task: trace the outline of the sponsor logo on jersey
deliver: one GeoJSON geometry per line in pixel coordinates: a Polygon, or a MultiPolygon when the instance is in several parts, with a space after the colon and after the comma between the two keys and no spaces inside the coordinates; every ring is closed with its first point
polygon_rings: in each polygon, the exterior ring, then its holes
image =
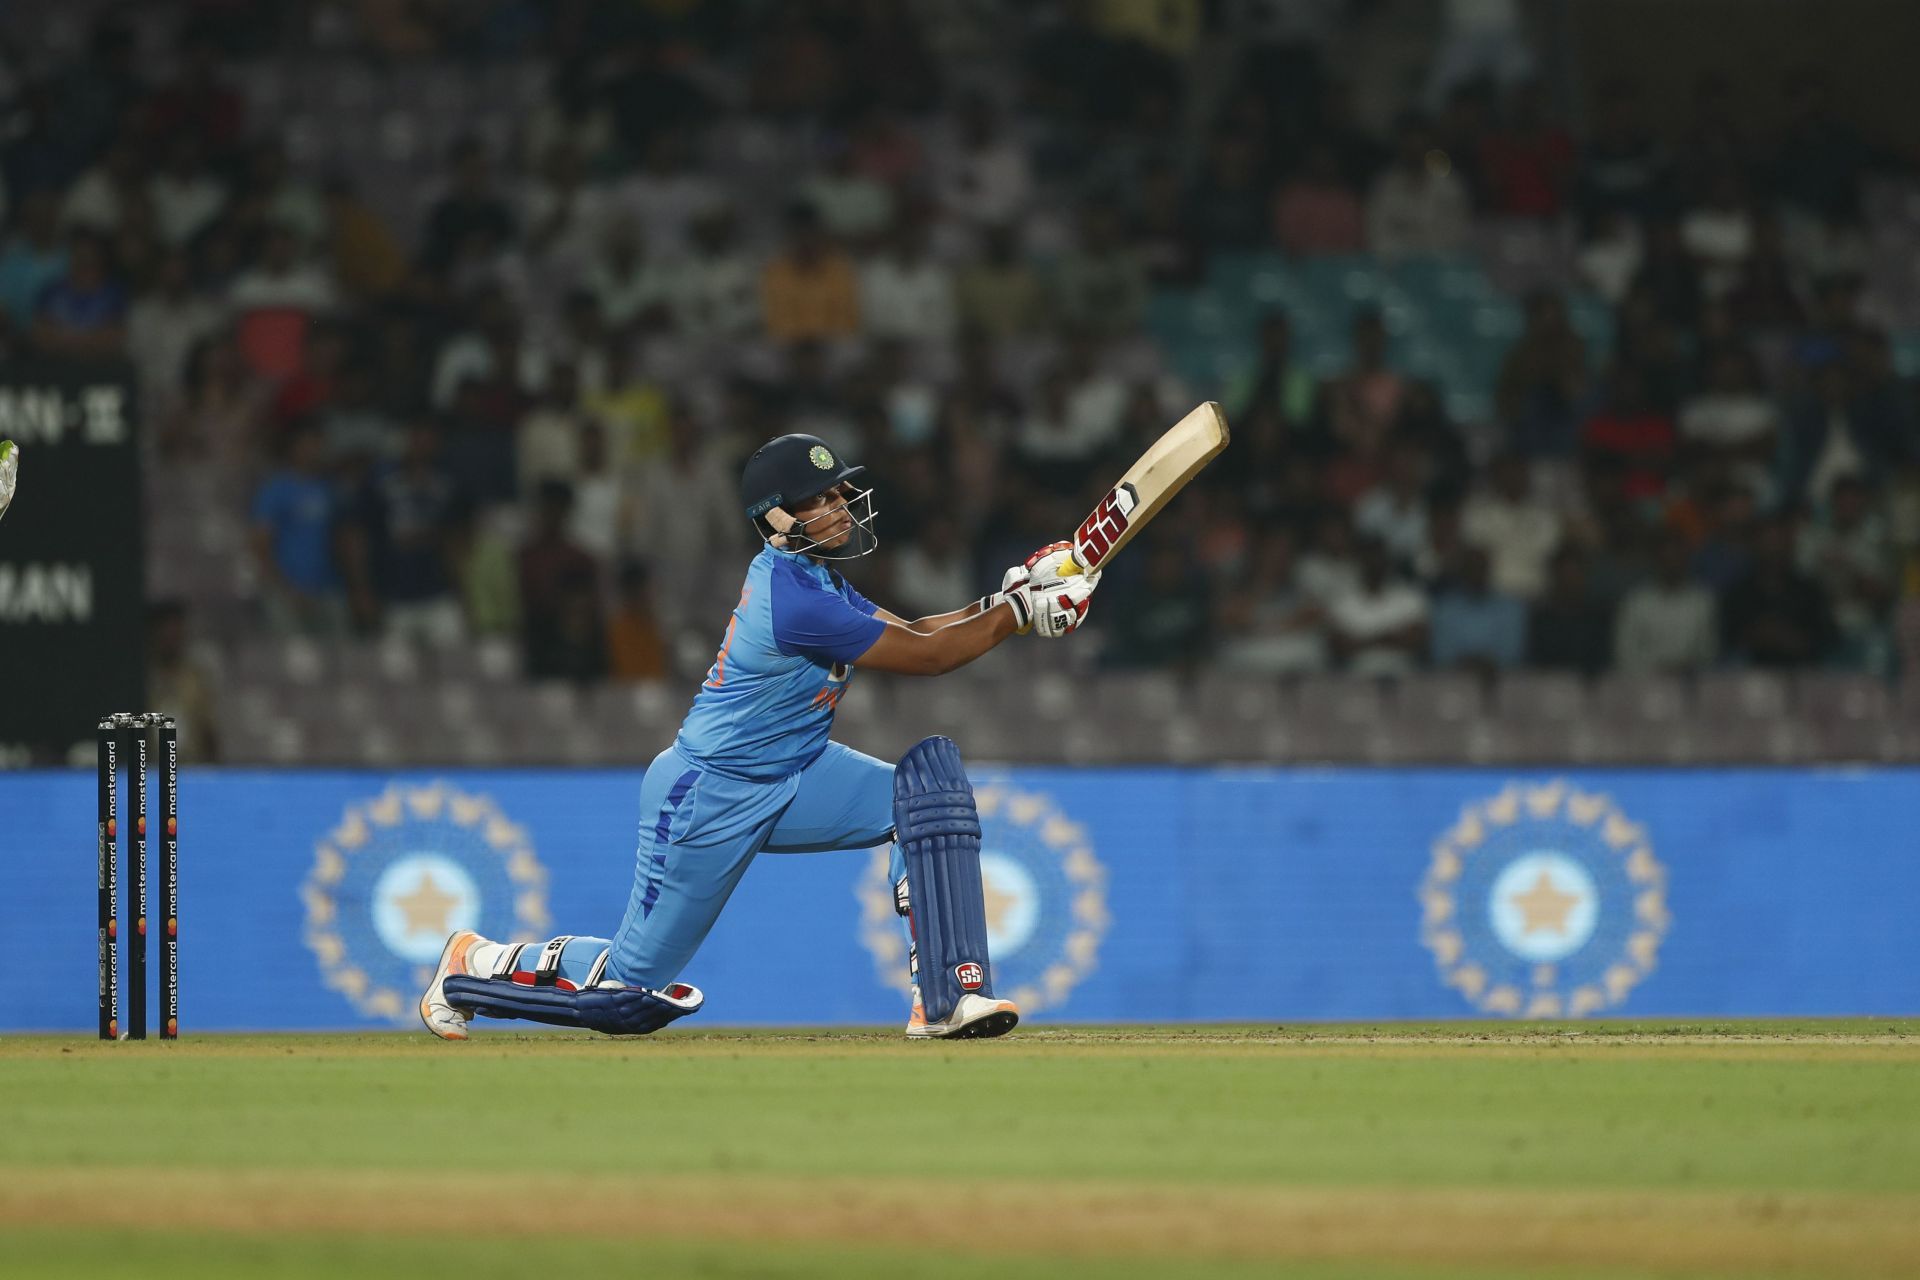
{"type": "Polygon", "coordinates": [[[1609,797],[1557,780],[1544,783],[1512,782],[1496,795],[1464,808],[1457,822],[1437,839],[1420,889],[1422,942],[1434,957],[1441,980],[1481,1013],[1520,1018],[1578,1017],[1618,1008],[1657,965],[1659,948],[1670,926],[1665,869],[1655,857],[1646,829],[1629,819],[1609,797]]]}
{"type": "Polygon", "coordinates": [[[442,780],[423,785],[393,784],[376,797],[347,806],[337,826],[317,838],[314,864],[300,891],[305,909],[305,942],[317,959],[322,980],[364,1016],[409,1025],[448,934],[469,927],[497,940],[538,941],[547,937],[546,871],[537,858],[526,830],[508,819],[490,797],[463,792],[442,780]]]}
{"type": "MultiPolygon", "coordinates": [[[[1020,790],[1003,780],[988,779],[975,782],[975,798],[982,825],[981,869],[996,996],[1015,1001],[1026,1014],[1065,1006],[1079,983],[1096,969],[1100,948],[1110,924],[1106,894],[1107,871],[1095,854],[1087,830],[1059,809],[1047,795],[1020,790]]],[[[910,993],[904,922],[896,912],[895,889],[890,877],[890,846],[875,849],[855,890],[862,906],[861,932],[882,985],[910,993]]],[[[964,969],[979,967],[963,963],[956,971],[963,988],[970,989],[964,969]]]]}

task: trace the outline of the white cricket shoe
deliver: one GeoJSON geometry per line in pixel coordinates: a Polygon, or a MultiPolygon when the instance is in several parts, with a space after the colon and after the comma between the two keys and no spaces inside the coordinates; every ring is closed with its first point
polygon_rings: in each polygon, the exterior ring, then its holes
{"type": "Polygon", "coordinates": [[[486,940],[473,930],[460,930],[451,935],[443,948],[433,980],[420,1000],[419,1011],[423,1022],[434,1035],[445,1040],[465,1040],[469,1038],[468,1027],[473,1017],[473,1013],[450,1005],[445,998],[444,985],[447,977],[468,974],[467,960],[474,946],[486,940]]]}
{"type": "Polygon", "coordinates": [[[930,1022],[926,1019],[922,1002],[916,997],[906,1032],[908,1038],[990,1038],[1006,1034],[1017,1025],[1020,1016],[1017,1007],[1012,1001],[995,999],[974,994],[963,994],[948,1017],[938,1022],[930,1022]]]}

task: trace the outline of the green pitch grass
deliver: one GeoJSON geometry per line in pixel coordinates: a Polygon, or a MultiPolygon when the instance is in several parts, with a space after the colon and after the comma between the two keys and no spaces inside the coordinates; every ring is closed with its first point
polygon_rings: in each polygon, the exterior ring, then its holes
{"type": "Polygon", "coordinates": [[[1910,1276],[1920,1274],[1920,1021],[1035,1029],[995,1042],[909,1045],[896,1031],[679,1031],[637,1041],[485,1031],[465,1045],[414,1035],[205,1037],[115,1045],[74,1037],[0,1037],[0,1275],[315,1276],[408,1274],[518,1277],[568,1267],[653,1277],[1034,1276],[1390,1278],[1692,1276],[1910,1276]]]}

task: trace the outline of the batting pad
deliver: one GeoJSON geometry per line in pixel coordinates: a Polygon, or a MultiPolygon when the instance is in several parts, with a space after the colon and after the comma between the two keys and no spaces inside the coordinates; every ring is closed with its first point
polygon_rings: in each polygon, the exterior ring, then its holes
{"type": "Polygon", "coordinates": [[[992,995],[984,901],[980,865],[981,829],[972,789],[953,741],[936,735],[918,742],[898,763],[894,777],[894,816],[897,836],[906,862],[911,908],[909,918],[919,960],[918,978],[926,1020],[939,1021],[951,1015],[962,994],[992,995]]]}
{"type": "Polygon", "coordinates": [[[485,1017],[530,1020],[553,1025],[588,1029],[612,1035],[641,1035],[657,1031],[678,1018],[697,1012],[705,1000],[699,989],[677,982],[658,992],[640,987],[604,986],[572,991],[553,986],[533,986],[504,979],[486,979],[463,975],[446,978],[445,989],[447,1003],[485,1017]]]}

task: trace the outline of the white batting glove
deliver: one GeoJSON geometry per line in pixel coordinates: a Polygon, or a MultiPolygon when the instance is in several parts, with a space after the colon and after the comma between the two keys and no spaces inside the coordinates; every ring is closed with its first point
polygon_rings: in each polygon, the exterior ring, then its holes
{"type": "Polygon", "coordinates": [[[1099,583],[1100,573],[1078,574],[1048,582],[1033,581],[1026,587],[1034,612],[1033,630],[1044,638],[1059,638],[1078,628],[1085,618],[1091,596],[1099,583]]]}
{"type": "MultiPolygon", "coordinates": [[[[1024,586],[1029,581],[1029,573],[1025,565],[1015,565],[1005,571],[1000,590],[989,594],[977,602],[976,612],[985,613],[1001,604],[1010,602],[1010,596],[1024,586]]],[[[1032,611],[1026,598],[1022,596],[1018,601],[1011,602],[1019,623],[1016,634],[1027,634],[1032,628],[1032,611]]]]}

